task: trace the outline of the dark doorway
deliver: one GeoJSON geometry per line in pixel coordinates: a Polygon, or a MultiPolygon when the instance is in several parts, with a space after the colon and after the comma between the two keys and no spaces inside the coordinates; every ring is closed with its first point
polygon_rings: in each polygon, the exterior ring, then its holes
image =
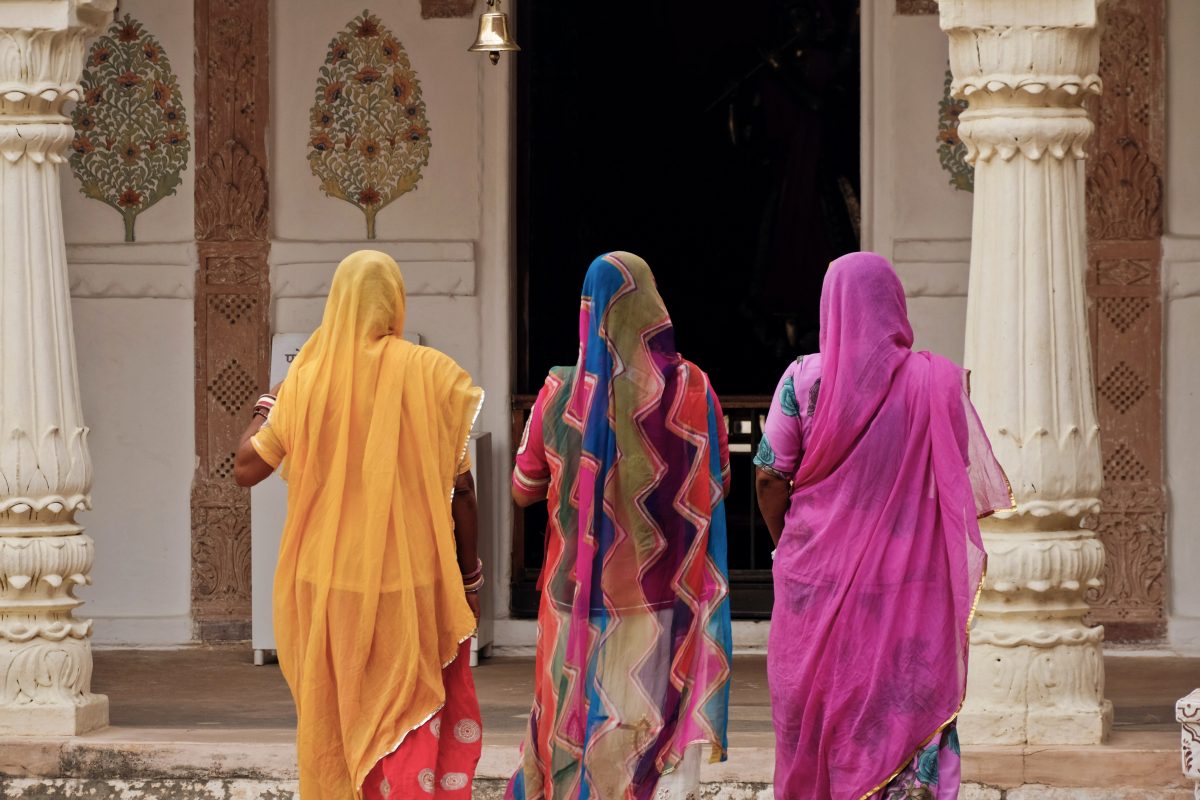
{"type": "MultiPolygon", "coordinates": [[[[593,257],[610,250],[632,250],[648,260],[673,319],[680,351],[708,372],[729,413],[736,483],[728,507],[733,611],[743,618],[770,614],[770,542],[753,502],[750,460],[765,406],[786,363],[817,348],[818,300],[825,267],[834,256],[857,248],[859,177],[859,37],[857,3],[840,0],[759,0],[735,4],[705,0],[684,4],[654,0],[611,0],[600,6],[524,0],[518,8],[522,52],[518,57],[518,394],[514,404],[514,428],[551,366],[575,362],[579,292],[585,270],[593,257]]],[[[545,510],[539,508],[519,516],[514,534],[513,613],[536,613],[536,579],[542,557],[545,510]]]]}

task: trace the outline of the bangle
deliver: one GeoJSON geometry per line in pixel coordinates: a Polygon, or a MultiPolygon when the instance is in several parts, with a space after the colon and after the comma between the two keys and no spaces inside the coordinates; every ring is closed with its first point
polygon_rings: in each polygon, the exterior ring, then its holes
{"type": "Polygon", "coordinates": [[[485,583],[484,577],[481,574],[478,578],[471,582],[464,582],[464,591],[469,594],[472,593],[478,593],[485,583]]]}
{"type": "Polygon", "coordinates": [[[462,576],[465,584],[473,581],[482,575],[483,571],[483,565],[481,559],[477,559],[477,564],[475,569],[468,573],[464,573],[462,576]]]}
{"type": "Polygon", "coordinates": [[[254,417],[261,417],[265,422],[269,417],[269,409],[265,409],[256,405],[252,415],[254,417]]]}

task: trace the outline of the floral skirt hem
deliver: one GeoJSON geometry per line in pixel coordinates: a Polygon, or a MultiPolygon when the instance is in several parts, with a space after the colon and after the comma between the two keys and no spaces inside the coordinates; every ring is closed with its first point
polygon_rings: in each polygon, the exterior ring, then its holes
{"type": "Polygon", "coordinates": [[[475,771],[482,752],[482,730],[480,709],[469,664],[470,639],[460,646],[458,657],[442,671],[446,700],[442,708],[422,726],[411,732],[397,749],[377,762],[362,787],[364,800],[470,800],[475,771]]]}
{"type": "Polygon", "coordinates": [[[955,723],[944,729],[938,738],[928,744],[907,764],[905,768],[880,791],[871,796],[871,800],[954,800],[958,797],[961,775],[960,748],[955,723]]]}

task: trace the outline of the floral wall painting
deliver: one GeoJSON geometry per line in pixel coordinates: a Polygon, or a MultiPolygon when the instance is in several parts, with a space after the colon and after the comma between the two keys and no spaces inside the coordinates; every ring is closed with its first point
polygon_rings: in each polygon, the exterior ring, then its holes
{"type": "Polygon", "coordinates": [[[177,191],[190,149],[186,116],[178,81],[160,43],[135,19],[126,13],[89,50],[81,82],[82,98],[71,114],[75,132],[69,163],[84,195],[113,207],[123,217],[126,243],[135,241],[135,222],[140,213],[177,191]]]}
{"type": "Polygon", "coordinates": [[[418,79],[407,55],[397,38],[371,13],[365,10],[332,39],[318,78],[311,116],[308,162],[326,195],[348,202],[364,212],[368,240],[376,237],[375,219],[378,212],[399,197],[416,188],[430,155],[430,129],[418,79]]]}
{"type": "Polygon", "coordinates": [[[938,132],[938,156],[942,167],[950,176],[949,183],[956,189],[973,193],[974,179],[974,168],[966,161],[967,149],[958,134],[959,115],[967,109],[967,102],[951,96],[952,73],[948,69],[945,75],[943,96],[939,103],[938,132]]]}

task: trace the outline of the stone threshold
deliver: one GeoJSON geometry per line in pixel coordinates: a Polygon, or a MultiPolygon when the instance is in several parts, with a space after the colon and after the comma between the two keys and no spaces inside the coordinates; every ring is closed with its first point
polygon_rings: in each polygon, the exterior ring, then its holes
{"type": "MultiPolygon", "coordinates": [[[[292,731],[282,729],[246,729],[111,728],[76,738],[36,737],[0,739],[0,798],[121,798],[125,800],[216,798],[223,800],[292,800],[295,796],[296,766],[292,731]]],[[[977,746],[964,748],[962,800],[1191,800],[1193,787],[1181,775],[1178,733],[1170,731],[1118,732],[1101,746],[977,746]]],[[[773,760],[771,734],[741,734],[732,745],[728,762],[703,765],[704,797],[726,800],[770,800],[773,760]]],[[[518,759],[519,735],[499,734],[486,738],[475,797],[499,798],[518,759]]]]}

